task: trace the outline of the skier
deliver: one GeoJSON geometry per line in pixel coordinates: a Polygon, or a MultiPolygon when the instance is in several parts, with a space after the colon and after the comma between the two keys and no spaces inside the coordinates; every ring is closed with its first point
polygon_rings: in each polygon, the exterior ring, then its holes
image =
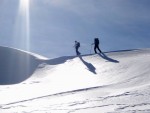
{"type": "Polygon", "coordinates": [[[75,45],[74,46],[76,51],[76,55],[80,55],[80,52],[78,50],[80,46],[80,42],[76,41],[75,40],[75,45]]]}
{"type": "Polygon", "coordinates": [[[96,49],[98,49],[101,54],[101,51],[99,47],[99,40],[100,39],[96,38],[95,37],[94,42],[92,45],[94,44],[94,49],[95,53],[97,53],[96,49]]]}

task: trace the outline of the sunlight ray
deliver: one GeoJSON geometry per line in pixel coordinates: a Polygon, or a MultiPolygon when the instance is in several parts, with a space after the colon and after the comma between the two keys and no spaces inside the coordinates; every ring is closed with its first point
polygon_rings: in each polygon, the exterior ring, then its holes
{"type": "Polygon", "coordinates": [[[25,33],[23,34],[26,36],[22,36],[25,38],[25,46],[28,51],[30,48],[30,26],[29,13],[29,0],[20,0],[20,7],[21,13],[24,19],[23,18],[24,26],[23,24],[24,28],[25,32],[24,30],[25,33]]]}
{"type": "Polygon", "coordinates": [[[27,50],[30,50],[30,14],[29,9],[30,11],[30,5],[29,0],[20,0],[19,3],[19,8],[17,17],[15,27],[15,37],[14,35],[15,39],[14,38],[15,45],[16,43],[19,47],[20,48],[27,50]],[[19,41],[19,45],[18,43],[19,41]]]}

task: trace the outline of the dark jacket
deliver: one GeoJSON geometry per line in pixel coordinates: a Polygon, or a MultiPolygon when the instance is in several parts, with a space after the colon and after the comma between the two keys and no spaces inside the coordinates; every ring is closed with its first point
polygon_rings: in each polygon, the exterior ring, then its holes
{"type": "Polygon", "coordinates": [[[94,39],[94,44],[97,45],[99,45],[99,39],[97,38],[94,39]]]}

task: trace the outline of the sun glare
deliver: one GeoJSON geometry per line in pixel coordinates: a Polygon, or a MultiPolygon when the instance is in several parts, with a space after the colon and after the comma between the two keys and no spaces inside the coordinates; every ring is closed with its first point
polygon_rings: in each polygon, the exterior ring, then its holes
{"type": "Polygon", "coordinates": [[[27,11],[29,8],[29,0],[20,0],[20,7],[23,11],[27,11]]]}

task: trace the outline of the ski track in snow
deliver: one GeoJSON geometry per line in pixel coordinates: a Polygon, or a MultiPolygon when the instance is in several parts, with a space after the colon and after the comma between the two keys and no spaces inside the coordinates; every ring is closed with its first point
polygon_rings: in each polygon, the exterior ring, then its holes
{"type": "MultiPolygon", "coordinates": [[[[10,109],[11,113],[21,113],[19,112],[24,113],[23,109],[27,110],[26,111],[26,113],[88,113],[93,112],[97,113],[102,110],[104,109],[107,109],[103,112],[101,113],[147,113],[150,111],[150,99],[147,98],[150,96],[150,88],[148,91],[144,92],[139,89],[129,92],[125,92],[120,94],[105,96],[101,96],[97,95],[97,91],[100,90],[104,89],[99,88],[94,90],[92,89],[88,90],[84,90],[80,91],[64,93],[55,95],[47,96],[35,99],[28,100],[16,103],[12,103],[7,105],[2,105],[1,108],[3,112],[4,113],[10,109]],[[21,111],[16,112],[15,110],[17,109],[21,111]],[[37,107],[40,106],[39,110],[37,110],[37,107]],[[132,102],[128,102],[131,100],[132,100],[132,102]],[[82,97],[82,98],[80,97],[81,95],[82,97]],[[90,94],[90,99],[89,97],[90,94]],[[14,112],[13,111],[14,108],[14,112]]],[[[148,88],[150,87],[149,85],[144,91],[148,88]]]]}

